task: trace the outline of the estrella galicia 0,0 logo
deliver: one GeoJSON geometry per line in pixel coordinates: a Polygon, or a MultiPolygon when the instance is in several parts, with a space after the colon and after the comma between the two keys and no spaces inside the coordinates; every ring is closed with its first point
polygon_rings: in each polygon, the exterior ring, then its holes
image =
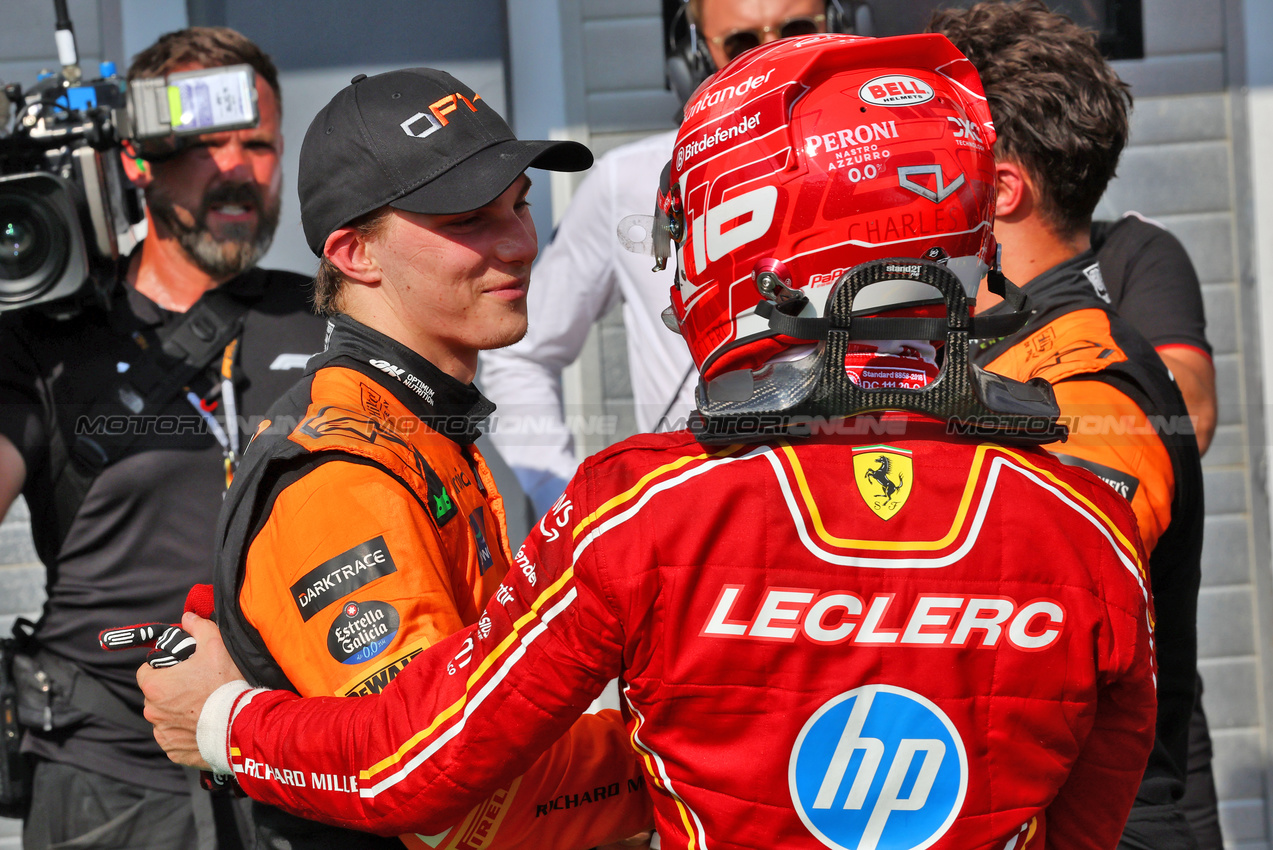
{"type": "Polygon", "coordinates": [[[923,850],[937,841],[951,826],[963,805],[969,780],[965,747],[951,720],[933,702],[914,692],[889,685],[869,685],[840,694],[822,705],[807,721],[796,740],[789,764],[789,788],[795,808],[806,827],[826,846],[840,850],[923,850]]]}
{"type": "Polygon", "coordinates": [[[355,602],[349,600],[335,619],[328,634],[328,649],[334,658],[344,664],[358,664],[371,659],[388,647],[399,629],[400,617],[396,609],[386,603],[378,601],[355,602]]]}

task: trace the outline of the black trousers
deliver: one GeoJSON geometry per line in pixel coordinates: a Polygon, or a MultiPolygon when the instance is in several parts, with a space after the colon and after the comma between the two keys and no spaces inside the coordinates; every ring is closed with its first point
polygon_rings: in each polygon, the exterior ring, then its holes
{"type": "Polygon", "coordinates": [[[1212,748],[1207,719],[1203,710],[1202,699],[1203,683],[1199,676],[1197,683],[1195,708],[1190,722],[1186,789],[1180,804],[1197,840],[1200,850],[1223,850],[1223,842],[1218,815],[1218,800],[1212,768],[1212,748]]]}
{"type": "Polygon", "coordinates": [[[1218,816],[1218,801],[1212,768],[1212,749],[1208,726],[1202,703],[1202,679],[1197,680],[1195,703],[1189,730],[1189,746],[1185,793],[1180,800],[1170,804],[1146,805],[1139,799],[1133,808],[1119,844],[1119,850],[1224,850],[1218,816]]]}
{"type": "MultiPolygon", "coordinates": [[[[236,813],[240,806],[227,796],[214,797],[196,786],[187,793],[169,792],[150,789],[70,765],[37,759],[32,784],[32,803],[24,823],[23,850],[244,850],[241,832],[247,818],[236,813]]],[[[192,786],[198,779],[192,775],[192,786]]]]}

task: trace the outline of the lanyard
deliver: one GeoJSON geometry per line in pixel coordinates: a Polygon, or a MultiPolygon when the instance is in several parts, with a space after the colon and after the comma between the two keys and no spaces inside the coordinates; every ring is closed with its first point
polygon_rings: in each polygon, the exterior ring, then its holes
{"type": "Polygon", "coordinates": [[[211,411],[205,408],[202,399],[186,386],[186,399],[205,421],[210,432],[222,447],[225,476],[225,486],[228,491],[239,462],[240,437],[237,414],[237,403],[233,381],[233,362],[238,342],[237,338],[230,341],[223,353],[220,366],[222,407],[225,423],[224,428],[211,411]]]}

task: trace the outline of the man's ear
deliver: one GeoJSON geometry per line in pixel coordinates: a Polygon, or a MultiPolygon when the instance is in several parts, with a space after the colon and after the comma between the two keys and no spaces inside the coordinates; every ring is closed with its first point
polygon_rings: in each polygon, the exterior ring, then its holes
{"type": "Polygon", "coordinates": [[[1016,161],[996,161],[996,219],[1011,220],[1025,217],[1034,207],[1033,186],[1025,170],[1016,161]]]}
{"type": "Polygon", "coordinates": [[[124,170],[130,181],[138,187],[143,189],[147,188],[153,178],[151,166],[143,159],[137,155],[132,145],[126,143],[121,150],[120,155],[124,170]]]}
{"type": "Polygon", "coordinates": [[[369,285],[376,285],[381,282],[382,274],[370,242],[351,227],[342,227],[331,233],[324,244],[324,257],[334,264],[349,281],[369,285]]]}

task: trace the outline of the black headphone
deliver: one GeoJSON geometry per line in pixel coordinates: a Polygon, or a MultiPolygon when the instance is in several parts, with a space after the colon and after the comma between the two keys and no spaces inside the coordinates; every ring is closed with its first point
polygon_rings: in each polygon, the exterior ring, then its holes
{"type": "MultiPolygon", "coordinates": [[[[690,0],[673,0],[677,4],[667,26],[666,61],[665,67],[667,84],[684,105],[695,91],[716,69],[706,39],[702,38],[689,13],[690,0]]],[[[868,3],[848,3],[854,14],[848,16],[840,0],[826,0],[826,31],[833,33],[852,33],[871,36],[873,30],[871,10],[868,3]]]]}

